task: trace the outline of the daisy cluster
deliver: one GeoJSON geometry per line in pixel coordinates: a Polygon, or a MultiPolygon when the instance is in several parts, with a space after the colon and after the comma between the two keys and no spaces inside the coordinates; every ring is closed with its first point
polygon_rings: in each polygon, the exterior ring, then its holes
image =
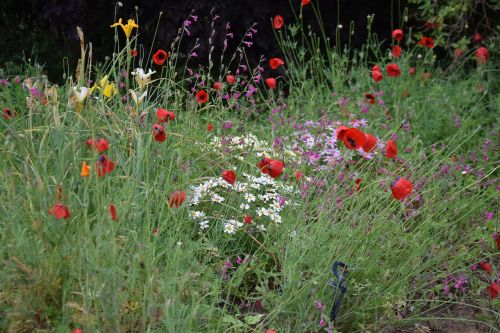
{"type": "MultiPolygon", "coordinates": [[[[337,139],[337,128],[343,124],[338,121],[332,121],[323,119],[319,121],[307,121],[302,124],[294,124],[295,133],[288,139],[291,143],[293,152],[300,156],[304,163],[311,166],[316,170],[331,170],[338,165],[350,157],[351,151],[347,151],[343,148],[344,144],[337,139]]],[[[368,122],[364,119],[359,120],[353,120],[348,124],[352,127],[366,127],[368,122]]],[[[359,153],[367,158],[372,158],[371,154],[366,154],[360,148],[359,153]]]]}
{"type": "Polygon", "coordinates": [[[197,222],[201,231],[207,230],[213,224],[222,224],[224,233],[233,234],[239,230],[253,230],[254,226],[263,233],[269,224],[280,224],[282,220],[281,212],[289,202],[284,198],[294,192],[294,188],[273,179],[267,174],[255,176],[244,173],[238,176],[238,180],[232,185],[221,177],[212,177],[200,184],[192,187],[193,195],[189,203],[190,209],[189,213],[192,219],[197,222]]]}
{"type": "MultiPolygon", "coordinates": [[[[250,133],[242,136],[235,136],[213,137],[210,142],[210,147],[214,149],[219,149],[223,150],[227,153],[230,153],[240,160],[244,160],[250,153],[259,158],[262,158],[266,156],[276,156],[280,155],[272,145],[263,140],[259,140],[256,136],[250,133]]],[[[297,155],[290,147],[284,147],[282,153],[284,155],[285,159],[292,160],[296,159],[297,155]]]]}

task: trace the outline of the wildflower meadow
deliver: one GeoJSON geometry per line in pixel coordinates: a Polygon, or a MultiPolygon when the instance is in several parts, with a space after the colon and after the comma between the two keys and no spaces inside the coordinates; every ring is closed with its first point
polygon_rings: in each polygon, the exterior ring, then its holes
{"type": "MultiPolygon", "coordinates": [[[[77,67],[66,67],[64,84],[50,83],[38,59],[26,59],[17,73],[0,70],[0,256],[0,332],[275,332],[500,332],[499,117],[500,98],[498,32],[464,35],[466,42],[450,47],[431,28],[422,29],[403,19],[384,35],[371,34],[361,48],[349,47],[303,24],[302,13],[314,13],[321,27],[322,18],[315,0],[292,0],[289,9],[295,20],[285,20],[282,11],[267,20],[281,53],[249,59],[247,54],[261,27],[250,25],[244,35],[238,36],[215,8],[207,18],[198,15],[195,8],[185,19],[170,45],[142,45],[140,35],[156,33],[141,31],[141,16],[122,17],[117,6],[114,19],[102,33],[115,36],[114,52],[104,60],[95,60],[84,30],[75,26],[81,51],[77,67]],[[210,20],[213,28],[207,40],[193,39],[190,32],[201,20],[210,20]],[[192,64],[200,55],[200,44],[208,44],[207,64],[192,64]],[[444,65],[437,50],[449,55],[444,65]]],[[[368,15],[368,30],[376,17],[368,15]]],[[[338,25],[337,32],[351,27],[338,25]]]]}

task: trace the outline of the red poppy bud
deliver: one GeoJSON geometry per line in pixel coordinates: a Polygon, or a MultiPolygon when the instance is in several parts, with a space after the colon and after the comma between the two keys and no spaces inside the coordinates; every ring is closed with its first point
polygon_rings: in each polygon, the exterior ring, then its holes
{"type": "Polygon", "coordinates": [[[396,157],[398,152],[396,142],[392,140],[390,140],[387,142],[386,149],[386,157],[390,159],[394,158],[396,157]]]}
{"type": "Polygon", "coordinates": [[[213,130],[214,127],[212,123],[208,123],[207,126],[207,131],[209,131],[209,132],[213,130]]]}
{"type": "Polygon", "coordinates": [[[400,201],[407,197],[412,192],[413,186],[411,182],[404,178],[400,178],[391,184],[391,191],[393,196],[396,200],[400,200],[400,201]]]}
{"type": "Polygon", "coordinates": [[[365,134],[366,141],[362,147],[363,151],[367,153],[371,152],[375,147],[377,143],[377,139],[376,137],[369,134],[365,134]]]}
{"type": "Polygon", "coordinates": [[[248,215],[245,215],[244,219],[244,223],[247,224],[251,224],[252,220],[252,217],[251,216],[247,214],[248,215]]]}
{"type": "Polygon", "coordinates": [[[414,76],[416,74],[416,70],[415,67],[411,67],[409,70],[409,74],[412,76],[414,76]]]}
{"type": "Polygon", "coordinates": [[[306,5],[310,4],[311,0],[302,0],[301,3],[302,6],[306,6],[306,5]]]}
{"type": "Polygon", "coordinates": [[[67,219],[70,217],[70,213],[68,207],[62,204],[55,204],[48,212],[49,215],[53,215],[54,216],[56,220],[63,219],[61,218],[67,219]]]}
{"type": "Polygon", "coordinates": [[[280,15],[276,15],[273,20],[273,25],[275,29],[280,29],[284,24],[284,19],[280,15]]]}
{"type": "Polygon", "coordinates": [[[401,41],[403,38],[404,34],[402,30],[400,29],[395,29],[394,31],[393,29],[392,35],[393,39],[397,41],[401,41]]]}
{"type": "Polygon", "coordinates": [[[172,192],[169,197],[168,202],[170,208],[174,207],[179,208],[177,207],[181,206],[184,201],[186,196],[186,192],[177,190],[173,192],[172,192]]]}
{"type": "Polygon", "coordinates": [[[235,76],[231,75],[227,75],[226,77],[226,81],[231,85],[233,85],[235,82],[235,76]]]}
{"type": "Polygon", "coordinates": [[[270,64],[271,69],[275,70],[276,69],[280,66],[284,65],[284,61],[282,59],[278,58],[271,58],[269,61],[269,66],[270,64]]]}
{"type": "Polygon", "coordinates": [[[82,332],[84,331],[79,328],[76,329],[71,332],[74,333],[84,333],[82,332]]]}
{"type": "Polygon", "coordinates": [[[113,221],[117,221],[117,213],[115,205],[112,203],[110,203],[108,209],[109,215],[110,213],[111,218],[113,221]]]}
{"type": "Polygon", "coordinates": [[[265,80],[266,84],[269,88],[270,89],[272,90],[276,88],[276,79],[272,78],[269,78],[265,80]]]}
{"type": "Polygon", "coordinates": [[[500,286],[498,283],[494,282],[492,284],[486,287],[486,291],[488,292],[490,298],[493,299],[497,298],[500,293],[500,286]]]}
{"type": "Polygon", "coordinates": [[[213,87],[213,89],[217,91],[221,90],[222,86],[222,83],[220,82],[215,82],[212,87],[213,87]]]}
{"type": "Polygon", "coordinates": [[[208,95],[206,91],[205,90],[201,90],[197,92],[196,95],[197,102],[201,104],[206,103],[208,100],[208,95]]]}
{"type": "Polygon", "coordinates": [[[393,63],[394,64],[388,64],[386,67],[386,71],[388,75],[392,77],[396,77],[400,76],[400,69],[398,65],[393,63]]]}
{"type": "Polygon", "coordinates": [[[166,51],[159,49],[153,56],[153,61],[155,64],[160,66],[163,65],[167,58],[167,54],[168,55],[166,51]]]}
{"type": "Polygon", "coordinates": [[[130,52],[132,57],[134,57],[138,55],[138,51],[136,49],[132,49],[130,52]]]}
{"type": "Polygon", "coordinates": [[[360,148],[365,144],[366,140],[365,134],[360,130],[356,128],[348,128],[350,129],[346,130],[343,138],[344,145],[349,149],[355,150],[360,148]]]}

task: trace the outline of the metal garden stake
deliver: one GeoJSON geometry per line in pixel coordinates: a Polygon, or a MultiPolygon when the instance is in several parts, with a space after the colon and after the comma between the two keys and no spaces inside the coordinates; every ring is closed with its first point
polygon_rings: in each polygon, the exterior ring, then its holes
{"type": "Polygon", "coordinates": [[[330,314],[330,321],[334,322],[338,313],[340,307],[344,296],[348,286],[345,282],[347,270],[347,265],[340,261],[334,261],[332,268],[334,279],[329,280],[328,284],[333,287],[333,299],[332,308],[330,314]]]}

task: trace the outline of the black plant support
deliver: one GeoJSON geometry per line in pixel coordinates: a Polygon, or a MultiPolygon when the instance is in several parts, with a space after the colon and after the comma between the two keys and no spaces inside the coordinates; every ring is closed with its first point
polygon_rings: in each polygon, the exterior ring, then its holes
{"type": "Polygon", "coordinates": [[[335,279],[330,279],[328,284],[333,287],[333,297],[332,308],[330,314],[330,319],[333,323],[336,318],[344,296],[348,286],[345,282],[346,275],[347,271],[347,266],[345,263],[338,261],[334,261],[332,268],[333,274],[335,279]]]}

